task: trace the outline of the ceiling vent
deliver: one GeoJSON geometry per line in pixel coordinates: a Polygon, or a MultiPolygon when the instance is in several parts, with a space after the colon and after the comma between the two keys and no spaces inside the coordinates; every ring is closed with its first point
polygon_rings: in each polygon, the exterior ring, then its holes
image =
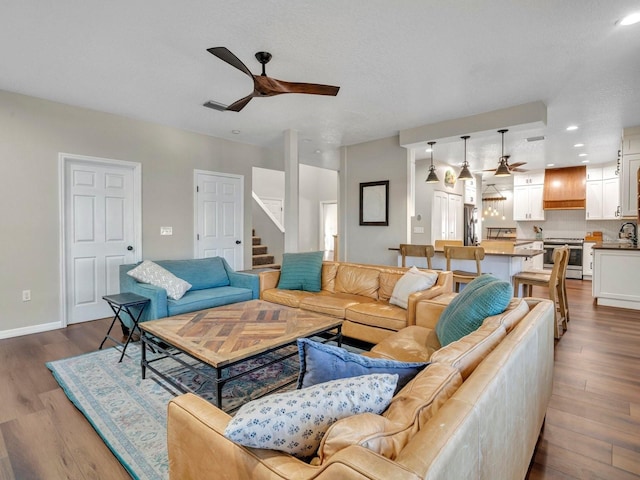
{"type": "Polygon", "coordinates": [[[526,141],[529,142],[535,142],[544,140],[546,138],[542,135],[538,136],[535,136],[526,138],[526,141]]]}

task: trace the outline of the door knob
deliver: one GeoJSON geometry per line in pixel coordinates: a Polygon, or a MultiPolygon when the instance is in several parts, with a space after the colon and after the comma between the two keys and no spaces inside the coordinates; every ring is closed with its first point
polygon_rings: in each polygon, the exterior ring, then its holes
{"type": "Polygon", "coordinates": [[[134,250],[133,246],[129,245],[128,247],[127,245],[127,249],[128,251],[132,251],[134,250]]]}
{"type": "Polygon", "coordinates": [[[235,243],[239,245],[239,244],[243,243],[239,240],[236,240],[235,243]]]}

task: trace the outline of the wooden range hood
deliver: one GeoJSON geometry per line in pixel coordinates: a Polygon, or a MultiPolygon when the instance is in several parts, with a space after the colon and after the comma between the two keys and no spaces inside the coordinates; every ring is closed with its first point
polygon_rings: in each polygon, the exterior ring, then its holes
{"type": "Polygon", "coordinates": [[[586,209],[586,166],[579,166],[555,169],[546,169],[544,178],[543,207],[546,210],[581,209],[586,209]]]}

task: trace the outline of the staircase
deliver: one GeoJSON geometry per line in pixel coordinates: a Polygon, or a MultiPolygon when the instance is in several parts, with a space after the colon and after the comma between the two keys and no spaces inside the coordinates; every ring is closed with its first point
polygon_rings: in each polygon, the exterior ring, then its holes
{"type": "Polygon", "coordinates": [[[261,244],[261,238],[256,236],[254,229],[252,232],[252,246],[253,250],[252,255],[252,267],[254,270],[259,269],[280,269],[280,265],[274,263],[274,259],[273,255],[268,254],[268,247],[261,244]]]}

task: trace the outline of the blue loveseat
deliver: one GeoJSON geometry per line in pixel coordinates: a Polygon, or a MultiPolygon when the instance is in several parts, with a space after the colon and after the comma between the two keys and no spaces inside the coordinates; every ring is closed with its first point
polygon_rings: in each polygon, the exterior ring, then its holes
{"type": "MultiPolygon", "coordinates": [[[[140,264],[126,264],[120,265],[119,275],[120,287],[120,292],[132,292],[149,298],[151,301],[142,314],[140,321],[146,321],[190,312],[259,298],[259,279],[257,275],[235,272],[221,256],[199,259],[153,261],[176,276],[193,286],[178,300],[174,300],[168,297],[165,289],[150,284],[141,283],[126,273],[140,264]]],[[[126,324],[128,319],[126,315],[122,317],[126,324]]]]}

